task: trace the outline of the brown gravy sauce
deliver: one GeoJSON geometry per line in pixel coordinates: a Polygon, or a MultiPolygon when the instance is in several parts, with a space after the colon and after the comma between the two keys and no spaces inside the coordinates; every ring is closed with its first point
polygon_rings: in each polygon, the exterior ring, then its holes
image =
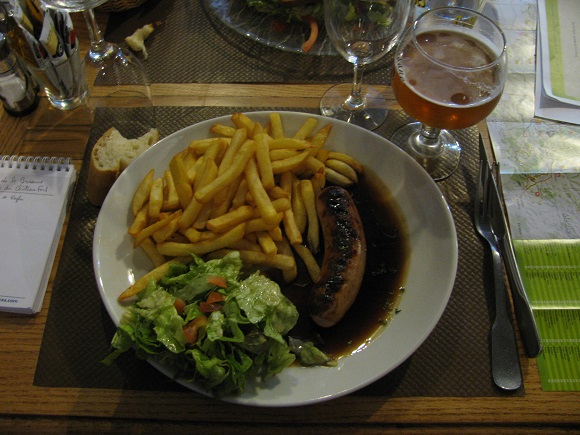
{"type": "MultiPolygon", "coordinates": [[[[356,204],[364,226],[367,245],[367,260],[364,278],[358,295],[353,305],[342,320],[336,325],[330,328],[320,328],[311,321],[307,308],[306,303],[312,284],[303,265],[298,265],[299,272],[296,280],[289,285],[282,285],[282,291],[296,306],[300,314],[299,321],[289,335],[300,339],[313,341],[321,350],[336,358],[353,353],[364,346],[395,315],[399,299],[404,291],[403,285],[408,267],[409,251],[406,225],[398,205],[380,178],[365,168],[365,173],[356,186],[348,189],[356,204]]],[[[323,253],[317,258],[321,263],[323,253]]]]}

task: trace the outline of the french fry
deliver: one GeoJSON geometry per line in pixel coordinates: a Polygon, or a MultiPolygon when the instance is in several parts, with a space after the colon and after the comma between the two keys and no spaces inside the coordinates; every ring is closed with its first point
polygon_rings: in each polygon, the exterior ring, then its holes
{"type": "Polygon", "coordinates": [[[281,229],[280,226],[277,226],[273,228],[269,230],[268,229],[268,234],[269,234],[273,241],[277,242],[281,241],[284,237],[281,229]]]}
{"type": "Polygon", "coordinates": [[[226,150],[219,167],[218,173],[220,175],[228,169],[232,165],[233,161],[241,146],[246,142],[247,138],[247,131],[244,129],[236,129],[232,138],[229,146],[226,150]]]}
{"type": "Polygon", "coordinates": [[[324,170],[315,173],[310,179],[312,183],[315,196],[316,198],[320,192],[324,187],[326,184],[326,179],[325,175],[324,170]]]}
{"type": "Polygon", "coordinates": [[[194,228],[201,231],[205,229],[207,220],[208,220],[211,214],[213,206],[211,202],[209,203],[204,204],[195,221],[193,224],[193,228],[194,228]]]}
{"type": "Polygon", "coordinates": [[[315,157],[318,160],[323,163],[329,158],[330,152],[329,150],[325,149],[321,149],[316,152],[315,157]]]}
{"type": "Polygon", "coordinates": [[[272,168],[272,163],[270,159],[268,141],[268,137],[263,133],[255,135],[256,147],[256,160],[262,185],[267,192],[275,186],[274,176],[272,168]]]}
{"type": "Polygon", "coordinates": [[[270,236],[269,232],[265,231],[261,231],[256,233],[258,243],[262,249],[263,252],[268,255],[272,255],[277,253],[277,247],[274,241],[270,236]]]}
{"type": "Polygon", "coordinates": [[[190,254],[201,255],[220,249],[225,248],[231,244],[242,239],[245,233],[245,224],[242,223],[232,229],[209,240],[204,240],[194,243],[184,243],[166,242],[158,244],[157,248],[160,254],[172,257],[185,256],[190,254]]]}
{"type": "Polygon", "coordinates": [[[180,205],[179,201],[171,173],[168,169],[164,173],[164,200],[162,210],[172,210],[176,209],[180,205]]]}
{"type": "Polygon", "coordinates": [[[283,213],[283,218],[282,220],[284,225],[284,229],[287,236],[289,240],[292,245],[297,244],[302,244],[302,235],[296,223],[294,215],[291,208],[283,213]]]}
{"type": "Polygon", "coordinates": [[[148,216],[148,202],[142,206],[142,208],[135,215],[134,219],[130,226],[129,225],[128,233],[134,237],[147,226],[148,216]]]}
{"type": "Polygon", "coordinates": [[[275,138],[269,141],[269,147],[271,151],[274,150],[284,149],[297,150],[311,149],[312,145],[310,142],[303,139],[299,139],[284,137],[280,138],[275,138]]]}
{"type": "MultiPolygon", "coordinates": [[[[240,240],[230,244],[227,249],[232,249],[240,251],[243,250],[248,250],[258,252],[262,252],[262,248],[254,241],[251,241],[245,238],[243,238],[240,240]]],[[[256,233],[251,233],[254,234],[256,233]]]]}
{"type": "Polygon", "coordinates": [[[285,172],[280,175],[279,185],[281,189],[285,191],[287,194],[289,199],[292,200],[292,195],[293,185],[294,175],[290,172],[285,172]]]}
{"type": "Polygon", "coordinates": [[[192,155],[197,156],[205,155],[208,149],[212,146],[214,146],[219,143],[224,144],[220,146],[227,146],[228,142],[225,138],[215,137],[213,138],[208,138],[193,140],[189,143],[188,150],[192,155]]]}
{"type": "Polygon", "coordinates": [[[258,134],[260,134],[264,133],[264,127],[258,122],[257,121],[254,125],[254,127],[252,133],[252,137],[255,139],[258,134]]]}
{"type": "Polygon", "coordinates": [[[298,131],[294,134],[293,138],[296,139],[306,139],[312,132],[316,126],[318,122],[315,118],[308,118],[303,124],[298,131]]]}
{"type": "Polygon", "coordinates": [[[150,188],[149,203],[148,213],[149,217],[154,218],[159,217],[163,204],[164,195],[163,192],[163,178],[156,178],[152,183],[150,188]]]}
{"type": "Polygon", "coordinates": [[[254,217],[254,208],[248,205],[243,205],[232,211],[207,221],[206,226],[208,230],[218,233],[224,232],[233,227],[254,217]]]}
{"type": "Polygon", "coordinates": [[[152,261],[155,267],[158,267],[166,262],[166,258],[157,251],[156,245],[149,237],[142,242],[141,247],[146,254],[152,261]]]}
{"type": "Polygon", "coordinates": [[[170,215],[156,222],[149,225],[141,230],[136,236],[134,242],[134,248],[140,245],[144,240],[152,235],[152,234],[170,223],[180,211],[176,211],[170,215]]]}
{"type": "Polygon", "coordinates": [[[303,197],[300,190],[300,180],[295,176],[293,177],[292,194],[292,202],[291,204],[296,224],[300,233],[304,233],[307,227],[308,223],[308,216],[303,197]]]}
{"type": "Polygon", "coordinates": [[[289,199],[289,194],[283,189],[279,186],[275,186],[267,192],[272,200],[283,199],[289,199]]]}
{"type": "Polygon", "coordinates": [[[274,138],[279,138],[284,137],[284,133],[281,118],[280,113],[276,112],[274,112],[269,115],[271,130],[271,136],[274,138]]]}
{"type": "Polygon", "coordinates": [[[172,219],[169,223],[158,230],[151,234],[151,236],[155,242],[159,243],[164,241],[171,237],[178,229],[178,225],[179,219],[182,213],[181,208],[172,215],[172,219]]]}
{"type": "Polygon", "coordinates": [[[226,194],[222,194],[226,189],[222,190],[213,200],[214,207],[210,218],[218,217],[228,212],[228,210],[233,209],[232,205],[234,197],[236,193],[240,183],[243,178],[243,173],[227,188],[226,194]]]}
{"type": "Polygon", "coordinates": [[[303,177],[309,177],[316,173],[317,171],[324,170],[324,163],[314,157],[310,156],[304,161],[304,168],[300,175],[303,177]]]}
{"type": "Polygon", "coordinates": [[[193,185],[199,171],[203,164],[204,164],[205,160],[203,156],[197,159],[196,160],[190,152],[184,159],[183,163],[186,171],[188,180],[190,185],[193,185]]]}
{"type": "Polygon", "coordinates": [[[237,128],[245,128],[248,134],[248,137],[252,138],[253,133],[255,124],[248,116],[241,112],[237,112],[232,114],[231,118],[233,123],[235,124],[237,128]]]}
{"type": "Polygon", "coordinates": [[[306,237],[309,248],[315,254],[319,252],[320,245],[319,228],[319,223],[316,208],[315,196],[312,182],[308,179],[299,181],[300,194],[303,200],[307,215],[308,226],[307,231],[307,237],[306,237]]]}
{"type": "Polygon", "coordinates": [[[186,229],[185,230],[181,229],[178,230],[192,243],[200,242],[202,233],[194,228],[192,227],[190,227],[186,229]]]}
{"type": "Polygon", "coordinates": [[[301,153],[297,150],[291,149],[275,149],[277,150],[272,150],[269,152],[269,156],[271,161],[275,161],[285,159],[299,155],[301,153]]]}
{"type": "Polygon", "coordinates": [[[220,175],[219,175],[211,182],[196,191],[195,198],[200,202],[204,203],[209,201],[211,197],[226,187],[236,179],[245,169],[247,164],[252,158],[255,152],[256,146],[255,141],[247,141],[242,146],[236,156],[231,166],[220,175]]]}
{"type": "Polygon", "coordinates": [[[280,160],[274,161],[272,163],[272,169],[274,174],[279,174],[283,172],[298,170],[303,164],[309,155],[309,150],[304,150],[299,154],[295,156],[280,160]]]}
{"type": "Polygon", "coordinates": [[[117,297],[119,302],[136,295],[145,289],[151,280],[156,282],[166,275],[174,264],[187,264],[193,260],[191,256],[187,258],[175,258],[157,267],[144,275],[136,281],[133,285],[128,288],[117,297]]]}
{"type": "MultiPolygon", "coordinates": [[[[289,242],[287,238],[283,237],[282,239],[275,242],[278,248],[278,252],[283,255],[294,257],[294,253],[289,242]]],[[[283,279],[287,283],[292,282],[297,276],[298,270],[295,262],[294,267],[282,270],[283,279]]]]}
{"type": "Polygon", "coordinates": [[[193,196],[193,190],[190,183],[186,167],[184,163],[184,156],[178,153],[171,160],[169,164],[169,169],[171,173],[180,204],[183,209],[187,208],[193,196]]]}
{"type": "Polygon", "coordinates": [[[335,170],[335,171],[351,180],[354,184],[358,182],[358,177],[356,172],[353,167],[349,165],[343,161],[336,159],[328,158],[324,164],[329,168],[335,170]]]}
{"type": "Polygon", "coordinates": [[[313,135],[311,139],[312,147],[313,152],[318,152],[323,147],[327,140],[332,128],[332,124],[328,124],[321,128],[318,132],[313,135]]]}
{"type": "Polygon", "coordinates": [[[247,163],[245,170],[245,174],[249,191],[250,191],[263,218],[268,223],[273,223],[277,221],[277,213],[269,197],[260,181],[256,162],[254,158],[250,158],[247,163]]]}
{"type": "Polygon", "coordinates": [[[247,193],[248,195],[248,187],[247,182],[244,175],[239,184],[233,199],[232,200],[232,209],[237,208],[245,204],[247,193]]]}
{"type": "Polygon", "coordinates": [[[233,137],[236,129],[235,128],[230,126],[226,126],[222,124],[216,123],[210,127],[210,132],[220,136],[233,137]]]}
{"type": "Polygon", "coordinates": [[[306,246],[299,244],[293,244],[292,246],[304,263],[306,267],[308,273],[310,277],[313,282],[317,282],[320,276],[320,267],[317,262],[310,250],[306,246]]]}
{"type": "Polygon", "coordinates": [[[132,201],[132,210],[134,217],[137,213],[149,199],[150,189],[153,182],[154,176],[154,171],[152,168],[141,181],[138,186],[134,194],[132,201]]]}
{"type": "Polygon", "coordinates": [[[209,144],[204,154],[205,157],[213,160],[217,165],[221,161],[224,154],[229,145],[226,141],[219,137],[217,140],[209,144]]]}
{"type": "Polygon", "coordinates": [[[350,166],[358,173],[363,173],[364,171],[363,165],[351,156],[345,153],[333,151],[331,151],[327,157],[330,158],[340,160],[344,162],[350,166]]]}
{"type": "Polygon", "coordinates": [[[347,187],[353,184],[353,181],[347,177],[339,173],[333,169],[326,166],[324,172],[326,180],[332,183],[343,187],[347,187]]]}
{"type": "Polygon", "coordinates": [[[277,217],[275,222],[267,222],[261,217],[252,219],[246,222],[246,229],[247,233],[252,233],[260,231],[267,231],[272,229],[278,226],[283,219],[284,213],[277,213],[277,217]]]}

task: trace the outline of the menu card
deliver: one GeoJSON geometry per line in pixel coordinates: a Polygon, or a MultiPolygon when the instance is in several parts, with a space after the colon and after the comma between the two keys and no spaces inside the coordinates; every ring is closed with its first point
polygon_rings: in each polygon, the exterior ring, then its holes
{"type": "Polygon", "coordinates": [[[542,389],[549,391],[580,391],[580,240],[563,240],[514,240],[514,248],[517,254],[518,264],[527,295],[533,308],[543,346],[543,352],[537,360],[541,375],[542,389]]]}
{"type": "Polygon", "coordinates": [[[37,313],[41,308],[61,233],[72,188],[76,179],[75,167],[67,159],[35,157],[1,156],[0,161],[0,239],[0,311],[28,314],[37,313]]]}

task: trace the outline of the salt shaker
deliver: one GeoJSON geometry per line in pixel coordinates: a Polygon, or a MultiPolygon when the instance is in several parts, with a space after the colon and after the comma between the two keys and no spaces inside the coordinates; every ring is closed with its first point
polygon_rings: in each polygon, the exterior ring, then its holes
{"type": "Polygon", "coordinates": [[[12,116],[23,116],[28,114],[35,110],[38,105],[39,99],[36,85],[33,80],[30,74],[11,50],[8,41],[4,35],[0,32],[0,95],[5,111],[12,116]]]}

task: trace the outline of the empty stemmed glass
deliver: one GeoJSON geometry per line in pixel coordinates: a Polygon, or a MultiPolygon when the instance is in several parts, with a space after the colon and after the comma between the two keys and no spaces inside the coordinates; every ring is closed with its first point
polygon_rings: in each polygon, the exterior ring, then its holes
{"type": "MultiPolygon", "coordinates": [[[[95,18],[94,8],[103,4],[108,0],[41,0],[46,7],[71,12],[83,12],[88,28],[91,41],[90,48],[86,57],[86,63],[97,68],[95,83],[104,89],[97,95],[91,95],[91,103],[92,109],[103,106],[132,107],[153,107],[153,102],[149,80],[142,64],[137,57],[125,48],[105,40],[95,18]],[[98,98],[103,95],[109,98],[98,98]]],[[[135,134],[141,134],[154,127],[153,110],[142,111],[143,120],[140,121],[133,119],[132,125],[144,124],[140,127],[141,132],[135,132],[135,134]]]]}
{"type": "Polygon", "coordinates": [[[384,95],[376,89],[363,85],[363,73],[365,65],[377,61],[396,45],[397,39],[406,24],[411,4],[408,0],[324,0],[324,14],[326,31],[335,48],[343,57],[354,65],[353,83],[335,85],[325,93],[320,103],[320,110],[323,115],[343,120],[372,130],[380,126],[387,116],[387,108],[384,95]]]}
{"type": "Polygon", "coordinates": [[[431,10],[421,15],[400,39],[395,56],[395,75],[392,85],[397,100],[405,112],[419,122],[408,124],[395,131],[391,140],[405,150],[421,164],[435,180],[442,180],[452,175],[460,163],[461,147],[451,133],[444,129],[461,129],[475,125],[489,115],[499,101],[505,84],[507,64],[506,42],[503,32],[492,20],[477,12],[468,9],[445,7],[431,10]]]}

